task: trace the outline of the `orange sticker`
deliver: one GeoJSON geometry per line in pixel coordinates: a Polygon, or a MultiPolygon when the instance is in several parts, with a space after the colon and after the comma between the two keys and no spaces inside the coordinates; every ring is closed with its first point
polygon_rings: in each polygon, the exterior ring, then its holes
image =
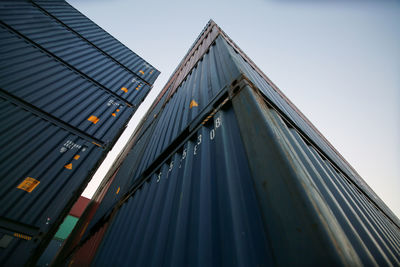
{"type": "Polygon", "coordinates": [[[67,170],[68,169],[71,170],[72,168],[72,163],[70,163],[64,166],[67,170]]]}
{"type": "Polygon", "coordinates": [[[128,89],[124,87],[123,87],[120,89],[126,93],[128,92],[128,89]]]}
{"type": "Polygon", "coordinates": [[[95,124],[99,121],[99,118],[93,115],[89,117],[88,120],[89,121],[95,124]]]}
{"type": "Polygon", "coordinates": [[[116,114],[114,113],[111,114],[113,115],[111,116],[116,117],[116,114]]]}
{"type": "Polygon", "coordinates": [[[120,110],[121,109],[116,109],[116,112],[119,112],[120,110]]]}
{"type": "Polygon", "coordinates": [[[116,192],[116,194],[119,194],[120,190],[120,188],[119,186],[116,192]]]}
{"type": "Polygon", "coordinates": [[[194,107],[198,106],[198,103],[194,100],[193,99],[190,103],[190,110],[193,106],[194,107]]]}
{"type": "Polygon", "coordinates": [[[17,188],[28,192],[28,193],[32,192],[39,184],[41,182],[35,179],[30,177],[26,177],[24,181],[20,184],[17,187],[17,188]]]}
{"type": "Polygon", "coordinates": [[[75,155],[74,158],[76,160],[78,160],[80,157],[80,155],[75,155]]]}
{"type": "Polygon", "coordinates": [[[140,74],[144,75],[144,71],[142,70],[140,70],[139,73],[142,73],[140,74]]]}

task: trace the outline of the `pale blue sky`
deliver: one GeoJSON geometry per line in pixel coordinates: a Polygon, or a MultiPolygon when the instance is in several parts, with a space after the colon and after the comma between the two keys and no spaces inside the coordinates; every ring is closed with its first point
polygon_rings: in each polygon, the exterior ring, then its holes
{"type": "MultiPolygon", "coordinates": [[[[139,120],[210,18],[214,20],[299,108],[351,164],[393,211],[400,217],[400,5],[400,1],[373,1],[288,0],[208,1],[138,1],[118,0],[114,1],[68,0],[71,4],[157,68],[162,72],[145,102],[134,117],[122,139],[126,140],[139,120]]],[[[109,157],[97,174],[95,180],[100,181],[113,157],[109,157]]],[[[90,196],[96,187],[93,183],[85,195],[90,196]]],[[[122,146],[123,141],[119,141],[117,148],[122,146]]]]}

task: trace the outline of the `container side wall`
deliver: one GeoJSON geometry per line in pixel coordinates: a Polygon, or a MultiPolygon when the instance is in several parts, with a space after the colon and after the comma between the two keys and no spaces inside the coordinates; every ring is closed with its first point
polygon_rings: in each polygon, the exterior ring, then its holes
{"type": "MultiPolygon", "coordinates": [[[[64,1],[55,1],[51,2],[47,1],[33,1],[39,6],[58,20],[107,54],[125,66],[139,77],[150,84],[153,84],[160,72],[151,65],[129,49],[81,13],[66,2],[64,1]]],[[[144,37],[135,34],[137,41],[139,41],[144,37]]]]}
{"type": "Polygon", "coordinates": [[[150,265],[156,266],[162,264],[167,266],[200,265],[206,266],[215,265],[241,266],[270,265],[271,259],[262,224],[247,162],[232,109],[228,109],[217,113],[211,121],[196,132],[189,141],[179,145],[179,152],[175,153],[161,165],[120,209],[108,231],[98,251],[94,265],[119,265],[126,266],[134,264],[139,266],[150,265]]]}
{"type": "Polygon", "coordinates": [[[90,43],[47,14],[32,3],[24,2],[5,2],[0,12],[0,17],[4,26],[17,33],[26,41],[35,45],[48,55],[62,62],[75,71],[97,83],[97,85],[102,87],[110,91],[119,98],[134,106],[138,104],[134,96],[141,91],[148,91],[151,86],[139,78],[133,73],[109,57],[90,43]]]}
{"type": "Polygon", "coordinates": [[[280,265],[305,264],[325,264],[329,263],[337,265],[398,265],[400,257],[399,242],[399,230],[393,222],[388,219],[347,177],[309,143],[306,137],[300,135],[297,128],[290,127],[278,113],[264,102],[264,97],[259,96],[256,89],[245,87],[233,101],[247,154],[252,156],[249,160],[258,197],[274,256],[280,265]]]}
{"type": "Polygon", "coordinates": [[[0,88],[10,94],[54,117],[105,143],[111,143],[133,114],[135,109],[129,106],[114,95],[86,79],[63,64],[44,54],[34,46],[26,42],[0,24],[0,37],[2,41],[0,45],[0,63],[2,67],[0,79],[0,88]],[[95,116],[96,120],[89,120],[95,116]]]}

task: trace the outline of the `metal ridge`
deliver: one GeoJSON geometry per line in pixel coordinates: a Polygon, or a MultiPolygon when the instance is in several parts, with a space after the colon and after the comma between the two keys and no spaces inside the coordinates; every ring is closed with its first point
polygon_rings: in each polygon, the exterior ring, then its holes
{"type": "MultiPolygon", "coordinates": [[[[138,78],[151,87],[152,85],[137,74],[128,68],[123,64],[121,63],[112,56],[107,53],[92,42],[83,36],[66,24],[43,8],[37,3],[33,0],[28,1],[30,2],[48,16],[55,20],[69,30],[75,34],[95,48],[108,57],[114,62],[116,63],[129,72],[138,78]]],[[[144,62],[145,62],[150,65],[155,69],[154,67],[142,58],[144,62]]],[[[135,52],[131,51],[132,52],[134,53],[135,52]]]]}
{"type": "Polygon", "coordinates": [[[62,59],[46,49],[32,40],[2,21],[0,19],[0,24],[2,25],[10,31],[11,31],[18,36],[29,42],[31,44],[36,47],[41,51],[51,57],[55,60],[57,61],[78,73],[84,78],[95,84],[95,85],[99,87],[103,90],[111,94],[115,97],[129,106],[133,106],[133,103],[131,103],[117,94],[89,76],[75,67],[71,65],[62,59]]]}

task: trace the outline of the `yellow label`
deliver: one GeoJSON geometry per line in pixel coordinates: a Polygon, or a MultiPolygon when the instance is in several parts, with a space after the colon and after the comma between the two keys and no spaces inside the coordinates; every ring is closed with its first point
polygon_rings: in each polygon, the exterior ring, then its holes
{"type": "Polygon", "coordinates": [[[78,160],[80,157],[80,155],[75,155],[74,158],[76,160],[78,160]]]}
{"type": "Polygon", "coordinates": [[[128,92],[128,89],[124,87],[123,87],[120,89],[126,93],[128,92]]]}
{"type": "Polygon", "coordinates": [[[14,233],[13,235],[18,238],[27,240],[31,240],[32,238],[33,237],[22,234],[18,233],[14,233]]]}
{"type": "Polygon", "coordinates": [[[30,193],[31,192],[39,185],[40,181],[39,181],[35,179],[30,177],[26,177],[24,181],[16,187],[19,189],[26,191],[30,193]]]}
{"type": "Polygon", "coordinates": [[[119,194],[120,190],[120,188],[119,186],[116,192],[116,194],[119,194]]]}
{"type": "Polygon", "coordinates": [[[198,105],[198,103],[194,100],[193,99],[190,103],[190,109],[193,107],[197,107],[198,105]]]}
{"type": "Polygon", "coordinates": [[[142,70],[140,70],[139,73],[142,73],[140,74],[144,75],[144,71],[142,70]]]}
{"type": "Polygon", "coordinates": [[[93,115],[89,117],[88,120],[89,121],[94,123],[95,125],[99,120],[99,118],[93,115]]]}
{"type": "Polygon", "coordinates": [[[71,170],[72,168],[72,163],[70,163],[64,166],[67,170],[68,169],[71,170]]]}

